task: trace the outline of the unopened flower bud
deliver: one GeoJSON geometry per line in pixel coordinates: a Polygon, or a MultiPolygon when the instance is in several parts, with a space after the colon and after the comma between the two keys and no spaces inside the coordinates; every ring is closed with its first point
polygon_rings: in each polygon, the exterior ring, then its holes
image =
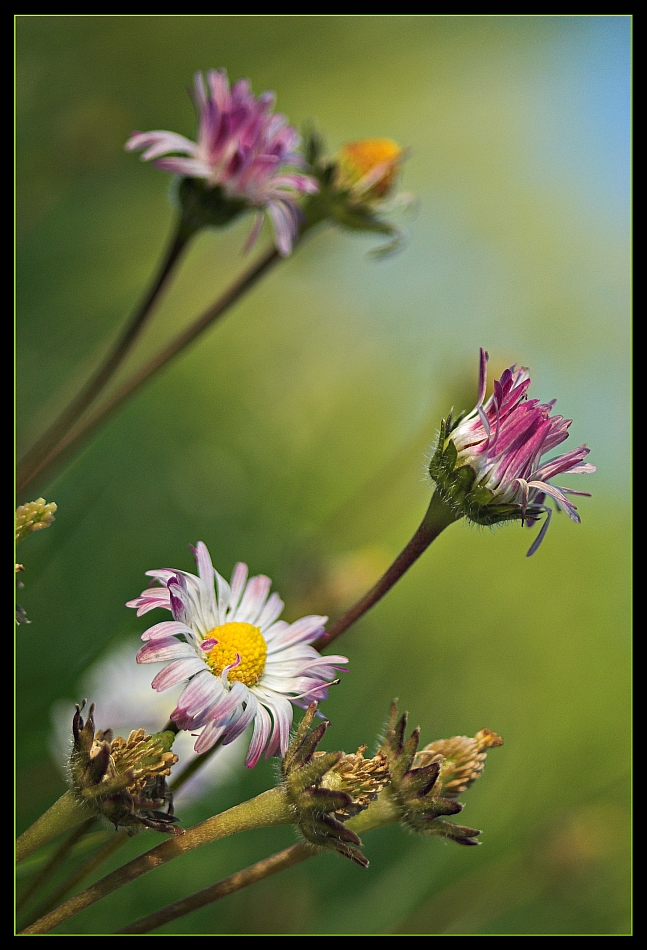
{"type": "Polygon", "coordinates": [[[16,510],[16,528],[16,544],[25,539],[30,533],[47,527],[52,524],[57,507],[56,503],[46,503],[45,498],[40,498],[35,501],[19,506],[16,510]]]}
{"type": "Polygon", "coordinates": [[[385,198],[392,190],[402,161],[405,155],[404,150],[389,138],[374,138],[349,142],[342,146],[337,156],[335,183],[338,188],[348,192],[354,202],[365,204],[385,198]]]}
{"type": "Polygon", "coordinates": [[[319,182],[319,192],[308,197],[303,208],[310,225],[329,217],[350,229],[376,232],[389,235],[391,239],[386,246],[379,248],[377,253],[385,253],[395,248],[402,236],[401,230],[380,215],[399,206],[409,204],[411,199],[408,195],[392,196],[405,151],[392,140],[385,138],[364,139],[346,143],[335,157],[329,158],[323,154],[323,142],[313,130],[305,136],[306,156],[319,182]]]}
{"type": "Polygon", "coordinates": [[[143,728],[131,731],[128,739],[114,738],[111,730],[95,731],[94,718],[94,703],[90,706],[87,721],[83,720],[81,713],[85,705],[85,699],[79,708],[78,704],[73,720],[73,748],[70,756],[69,769],[72,789],[92,814],[109,819],[116,827],[125,827],[131,836],[146,827],[175,835],[183,834],[183,830],[175,825],[177,818],[173,815],[172,796],[166,785],[166,778],[179,758],[170,751],[175,735],[172,731],[148,735],[143,728]]]}

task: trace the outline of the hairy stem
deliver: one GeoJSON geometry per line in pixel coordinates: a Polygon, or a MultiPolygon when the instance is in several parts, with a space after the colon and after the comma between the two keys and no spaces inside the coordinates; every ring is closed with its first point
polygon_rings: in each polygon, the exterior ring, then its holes
{"type": "Polygon", "coordinates": [[[141,934],[150,932],[165,924],[274,874],[297,864],[318,853],[318,849],[306,842],[300,842],[268,858],[258,862],[204,889],[148,915],[121,929],[116,933],[131,934],[141,934]]]}
{"type": "Polygon", "coordinates": [[[90,818],[76,827],[55,851],[44,865],[34,876],[17,900],[16,905],[16,910],[20,910],[43,885],[66,857],[77,842],[89,832],[96,825],[96,819],[90,818]]]}
{"type": "MultiPolygon", "coordinates": [[[[256,882],[295,865],[321,852],[320,848],[304,841],[296,844],[254,864],[212,885],[141,918],[116,932],[126,934],[141,934],[146,933],[202,907],[221,899],[256,882]]],[[[346,822],[346,826],[357,834],[366,832],[391,823],[398,820],[399,814],[389,802],[378,799],[362,812],[346,822]]]]}
{"type": "Polygon", "coordinates": [[[236,806],[187,830],[184,835],[169,839],[108,875],[22,931],[23,934],[47,933],[56,926],[110,893],[151,870],[198,847],[231,835],[256,828],[291,823],[293,816],[284,792],[281,788],[274,788],[249,801],[236,806]]]}
{"type": "Polygon", "coordinates": [[[19,863],[30,854],[60,834],[72,828],[89,817],[88,812],[84,805],[80,803],[74,794],[68,790],[28,829],[19,837],[16,843],[16,862],[19,863]]]}
{"type": "Polygon", "coordinates": [[[28,926],[55,907],[85,878],[90,874],[129,840],[129,836],[125,832],[115,833],[113,828],[113,834],[102,844],[65,879],[28,918],[27,922],[22,926],[28,926]]]}
{"type": "Polygon", "coordinates": [[[360,618],[387,593],[446,527],[455,521],[460,517],[442,501],[437,491],[432,497],[429,507],[421,524],[411,539],[376,584],[338,619],[314,645],[316,649],[320,650],[328,646],[347,629],[360,618]]]}
{"type": "Polygon", "coordinates": [[[24,490],[41,470],[45,459],[58,457],[58,447],[79,419],[91,406],[120,367],[145,327],[167,284],[172,271],[194,232],[180,219],[158,272],[147,293],[124,328],[121,334],[102,364],[62,413],[26,454],[19,464],[17,472],[17,491],[24,490]]]}

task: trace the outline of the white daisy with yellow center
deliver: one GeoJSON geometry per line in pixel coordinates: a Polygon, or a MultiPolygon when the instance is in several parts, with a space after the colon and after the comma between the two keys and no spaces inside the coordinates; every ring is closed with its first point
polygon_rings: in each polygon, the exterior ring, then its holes
{"type": "Polygon", "coordinates": [[[138,663],[161,662],[168,664],[153,678],[152,687],[159,691],[189,680],[170,717],[183,730],[203,729],[195,745],[195,752],[204,752],[220,740],[224,745],[234,741],[252,721],[255,726],[245,764],[252,768],[265,750],[265,758],[278,753],[283,757],[288,745],[294,704],[305,708],[314,700],[324,700],[336,673],[349,662],[344,656],[321,656],[310,644],[322,635],[327,617],[309,615],[291,624],[278,620],[284,605],[277,593],[269,594],[271,580],[262,575],[248,579],[247,565],[240,563],[235,566],[230,585],[214,570],[207,547],[200,541],[195,550],[199,576],[181,571],[166,569],[146,572],[161,585],[149,588],[127,604],[141,615],[159,606],[172,612],[174,620],[160,622],[146,630],[141,638],[146,642],[137,655],[138,663]]]}

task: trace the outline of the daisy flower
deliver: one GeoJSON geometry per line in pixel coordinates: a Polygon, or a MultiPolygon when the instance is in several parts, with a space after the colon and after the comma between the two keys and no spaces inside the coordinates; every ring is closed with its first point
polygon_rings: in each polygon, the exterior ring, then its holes
{"type": "Polygon", "coordinates": [[[277,248],[282,255],[289,254],[299,229],[301,214],[297,202],[301,194],[317,192],[319,186],[314,178],[287,169],[304,167],[304,159],[297,151],[301,138],[284,116],[273,112],[275,94],[267,91],[255,99],[247,79],[239,80],[231,88],[225,70],[210,70],[206,85],[201,73],[196,73],[193,94],[199,125],[197,143],[170,131],[134,132],[125,146],[128,151],[143,150],[142,160],[153,160],[157,167],[184,177],[203,179],[210,190],[220,187],[225,198],[242,202],[259,211],[246,247],[251,247],[259,232],[266,211],[272,220],[277,248]]]}
{"type": "Polygon", "coordinates": [[[137,609],[138,617],[159,606],[171,612],[174,620],[154,624],[141,635],[145,643],[136,656],[139,663],[165,662],[165,666],[152,680],[152,687],[159,691],[188,680],[170,717],[183,730],[202,729],[195,745],[195,752],[205,752],[221,739],[225,746],[238,737],[251,722],[255,725],[245,764],[252,768],[263,754],[284,756],[288,746],[293,715],[292,703],[305,708],[313,701],[325,699],[336,670],[344,669],[349,660],[342,656],[321,656],[310,644],[321,636],[327,617],[305,616],[291,625],[278,619],[285,605],[275,592],[268,597],[271,581],[261,574],[248,580],[248,567],[240,562],[235,566],[230,585],[214,570],[207,547],[200,541],[195,551],[199,577],[179,570],[165,569],[146,572],[160,585],[151,587],[126,605],[137,609]]]}
{"type": "Polygon", "coordinates": [[[477,405],[473,410],[452,423],[451,418],[443,423],[438,446],[430,465],[430,473],[447,502],[462,509],[461,513],[481,525],[516,519],[532,527],[544,513],[545,521],[535,541],[528,552],[528,557],[537,550],[546,533],[552,514],[545,501],[550,497],[558,510],[564,510],[575,523],[581,522],[576,506],[567,496],[589,496],[589,493],[552,485],[552,479],[559,475],[593,473],[596,467],[584,461],[590,450],[585,444],[567,453],[543,460],[543,456],[565,441],[572,421],[552,413],[556,400],[545,403],[526,397],[531,378],[527,368],[511,366],[495,381],[493,395],[485,402],[488,354],[481,348],[477,405]],[[466,466],[472,470],[473,477],[465,478],[466,466]]]}

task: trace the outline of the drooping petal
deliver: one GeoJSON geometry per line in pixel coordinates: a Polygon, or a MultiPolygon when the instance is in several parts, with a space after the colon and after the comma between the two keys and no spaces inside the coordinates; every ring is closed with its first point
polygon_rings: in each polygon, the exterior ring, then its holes
{"type": "Polygon", "coordinates": [[[253,733],[245,763],[247,767],[251,768],[256,765],[266,746],[269,737],[271,726],[271,719],[267,711],[261,703],[259,702],[254,722],[254,728],[253,733]]]}
{"type": "Polygon", "coordinates": [[[197,149],[196,143],[178,134],[166,131],[154,131],[146,133],[134,133],[125,145],[126,150],[131,151],[143,149],[142,160],[146,161],[154,159],[171,152],[180,152],[194,157],[197,149]]]}
{"type": "Polygon", "coordinates": [[[271,738],[265,752],[266,759],[278,753],[283,757],[288,746],[293,717],[292,706],[288,699],[278,693],[255,686],[254,691],[262,704],[269,708],[273,718],[274,724],[271,738]]]}
{"type": "Polygon", "coordinates": [[[170,610],[170,596],[167,588],[150,588],[142,593],[139,597],[127,602],[126,606],[137,609],[137,616],[141,616],[153,609],[158,607],[162,607],[170,610]]]}

